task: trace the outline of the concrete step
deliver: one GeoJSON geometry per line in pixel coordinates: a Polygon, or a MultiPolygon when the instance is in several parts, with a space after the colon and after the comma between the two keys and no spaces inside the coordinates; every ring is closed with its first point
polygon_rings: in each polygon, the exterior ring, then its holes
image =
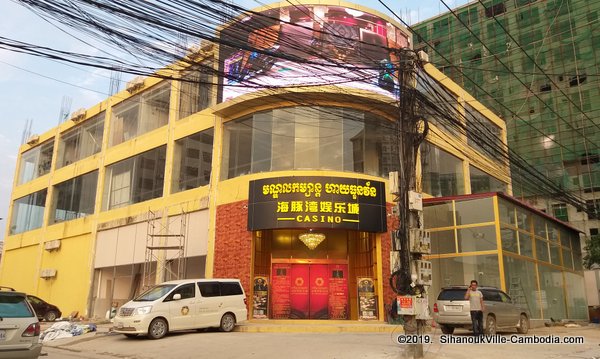
{"type": "Polygon", "coordinates": [[[346,332],[363,333],[390,333],[404,330],[401,325],[391,325],[382,321],[358,321],[326,320],[274,320],[262,319],[260,320],[251,320],[240,323],[235,330],[239,332],[260,333],[342,333],[346,332]]]}

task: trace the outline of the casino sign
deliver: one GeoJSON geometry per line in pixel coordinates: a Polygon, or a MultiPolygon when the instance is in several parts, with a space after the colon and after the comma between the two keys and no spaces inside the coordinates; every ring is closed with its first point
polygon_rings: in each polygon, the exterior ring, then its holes
{"type": "Polygon", "coordinates": [[[256,180],[249,183],[248,230],[256,230],[286,228],[325,228],[346,229],[369,232],[385,232],[387,228],[386,215],[385,186],[383,182],[352,178],[309,176],[292,176],[256,180]]]}

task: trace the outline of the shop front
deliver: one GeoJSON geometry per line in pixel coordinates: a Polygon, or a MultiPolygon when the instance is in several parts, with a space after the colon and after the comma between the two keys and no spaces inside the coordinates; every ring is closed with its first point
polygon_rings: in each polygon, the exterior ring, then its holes
{"type": "Polygon", "coordinates": [[[381,259],[378,255],[378,233],[386,231],[385,188],[383,182],[349,178],[313,177],[289,177],[264,179],[250,182],[248,213],[248,227],[253,233],[253,263],[252,268],[253,288],[253,307],[251,314],[253,318],[294,319],[371,320],[379,319],[377,298],[380,294],[382,284],[381,271],[381,259]]]}

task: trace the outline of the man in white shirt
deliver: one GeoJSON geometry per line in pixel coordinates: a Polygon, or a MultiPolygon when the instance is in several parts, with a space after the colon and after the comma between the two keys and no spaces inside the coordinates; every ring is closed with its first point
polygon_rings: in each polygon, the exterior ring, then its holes
{"type": "Polygon", "coordinates": [[[473,331],[474,335],[483,335],[483,311],[485,310],[485,306],[483,300],[483,296],[482,292],[477,289],[479,283],[475,280],[470,281],[470,285],[465,294],[465,299],[469,299],[470,305],[470,313],[472,321],[473,331]]]}

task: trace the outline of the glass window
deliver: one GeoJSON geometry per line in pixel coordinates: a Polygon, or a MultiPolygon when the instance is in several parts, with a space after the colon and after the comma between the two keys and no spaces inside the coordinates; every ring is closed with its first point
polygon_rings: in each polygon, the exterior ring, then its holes
{"type": "Polygon", "coordinates": [[[485,226],[483,227],[477,227],[461,229],[457,229],[458,239],[458,252],[469,252],[491,250],[496,250],[497,248],[496,235],[495,226],[485,226]]]}
{"type": "Polygon", "coordinates": [[[449,92],[440,84],[423,71],[417,71],[417,90],[424,95],[431,106],[424,106],[423,111],[429,122],[435,126],[444,130],[456,136],[459,132],[460,126],[452,123],[441,114],[445,113],[454,114],[458,117],[458,102],[457,97],[449,92]]]}
{"type": "Polygon", "coordinates": [[[524,256],[533,257],[533,248],[532,239],[530,235],[520,231],[518,232],[519,244],[519,254],[523,255],[524,256]]]}
{"type": "Polygon", "coordinates": [[[476,193],[499,192],[506,192],[507,184],[499,180],[480,170],[473,166],[469,166],[470,172],[471,193],[475,194],[476,193]]]}
{"type": "Polygon", "coordinates": [[[179,294],[181,295],[181,299],[184,299],[195,298],[195,287],[193,283],[189,283],[191,284],[186,284],[182,285],[171,292],[168,297],[164,299],[165,302],[173,300],[173,298],[175,294],[179,294]]]}
{"type": "Polygon", "coordinates": [[[508,228],[502,228],[501,231],[502,249],[508,251],[515,253],[519,253],[519,248],[518,244],[516,231],[512,229],[508,228]]]}
{"type": "Polygon", "coordinates": [[[535,235],[544,239],[548,239],[547,234],[546,222],[545,219],[537,215],[533,215],[533,218],[535,235]]]}
{"type": "Polygon", "coordinates": [[[549,254],[548,243],[545,241],[538,239],[536,239],[536,255],[538,260],[549,262],[549,254]]]}
{"type": "Polygon", "coordinates": [[[58,153],[57,168],[63,167],[99,152],[102,146],[104,127],[104,111],[102,113],[67,131],[60,136],[58,148],[58,153]]]}
{"type": "Polygon", "coordinates": [[[545,319],[553,318],[558,319],[567,318],[565,308],[565,294],[563,288],[563,278],[562,271],[548,267],[542,264],[538,264],[538,268],[540,285],[540,295],[541,303],[545,319]]]}
{"type": "Polygon", "coordinates": [[[431,232],[431,236],[432,254],[456,253],[456,245],[455,241],[454,230],[449,230],[447,231],[441,231],[431,232]]]}
{"type": "Polygon", "coordinates": [[[535,263],[522,259],[518,259],[511,256],[503,256],[505,281],[507,288],[507,293],[516,303],[529,309],[532,319],[540,319],[541,315],[539,303],[537,300],[538,293],[535,267],[535,263]]]}
{"type": "Polygon", "coordinates": [[[391,122],[367,113],[345,108],[327,107],[290,107],[257,113],[248,117],[226,123],[224,130],[223,169],[222,178],[231,178],[256,172],[302,169],[320,169],[358,172],[387,178],[390,171],[397,169],[399,160],[391,122]]]}
{"type": "Polygon", "coordinates": [[[19,171],[18,184],[22,184],[44,175],[50,171],[52,162],[52,157],[54,146],[54,140],[52,139],[34,148],[23,153],[21,156],[20,166],[19,171]]]}
{"type": "Polygon", "coordinates": [[[166,146],[160,147],[121,161],[107,167],[104,188],[103,199],[103,210],[110,209],[126,206],[130,204],[137,203],[162,196],[164,180],[165,162],[166,146]]]}
{"type": "Polygon", "coordinates": [[[172,192],[174,193],[207,185],[209,185],[212,167],[212,157],[214,133],[214,129],[211,128],[190,136],[181,139],[175,142],[175,158],[174,163],[172,192]]]}
{"type": "Polygon", "coordinates": [[[155,129],[164,126],[168,123],[170,104],[170,82],[167,82],[133,97],[114,107],[112,113],[112,119],[110,145],[114,146],[155,129]]]}
{"type": "Polygon", "coordinates": [[[452,202],[443,202],[445,203],[426,204],[424,207],[424,225],[426,229],[435,228],[447,227],[454,226],[453,209],[452,202]]]}
{"type": "Polygon", "coordinates": [[[567,298],[567,310],[569,315],[568,319],[577,319],[588,320],[588,309],[586,298],[583,276],[565,271],[564,273],[565,277],[566,292],[567,298]]]}
{"type": "Polygon", "coordinates": [[[465,201],[455,201],[456,217],[456,221],[457,225],[463,225],[481,223],[490,222],[494,222],[494,217],[493,198],[491,197],[478,199],[465,201]]]}
{"type": "Polygon", "coordinates": [[[499,210],[499,219],[501,223],[509,224],[516,227],[515,214],[515,205],[503,199],[499,198],[498,202],[499,210]]]}
{"type": "Polygon", "coordinates": [[[226,296],[239,295],[243,294],[242,290],[239,283],[231,282],[219,282],[220,288],[220,292],[222,296],[226,296]]]}
{"type": "Polygon", "coordinates": [[[423,191],[435,197],[450,196],[464,194],[464,182],[463,165],[462,160],[425,141],[421,147],[422,185],[423,191]]]}
{"type": "MultiPolygon", "coordinates": [[[[558,228],[550,222],[547,222],[548,238],[551,242],[559,243],[559,233],[560,232],[558,228]]],[[[569,245],[568,243],[567,241],[567,245],[569,245]]]]}
{"type": "Polygon", "coordinates": [[[190,70],[184,72],[180,84],[180,92],[179,119],[184,118],[193,114],[199,112],[213,104],[212,67],[212,62],[208,62],[196,67],[194,67],[190,70]]]}
{"type": "Polygon", "coordinates": [[[568,214],[567,205],[564,203],[559,203],[557,204],[553,204],[552,207],[552,212],[554,217],[562,221],[567,222],[568,222],[568,214]]]}
{"type": "Polygon", "coordinates": [[[558,265],[560,266],[561,265],[560,258],[561,257],[560,253],[559,248],[557,245],[550,243],[550,247],[549,245],[550,251],[550,259],[552,264],[558,265]]]}
{"type": "Polygon", "coordinates": [[[198,286],[200,290],[202,298],[203,297],[215,297],[220,296],[220,287],[218,282],[197,282],[198,286]]]}
{"type": "Polygon", "coordinates": [[[521,208],[517,207],[517,224],[519,229],[521,229],[525,230],[529,232],[531,231],[531,216],[532,216],[530,212],[521,208]]]}
{"type": "Polygon", "coordinates": [[[562,252],[563,266],[569,269],[573,269],[573,265],[572,252],[569,250],[563,247],[562,250],[562,252]]]}
{"type": "Polygon", "coordinates": [[[43,190],[39,191],[15,200],[13,206],[11,220],[10,234],[15,234],[39,228],[42,226],[47,192],[46,188],[43,190]]]}
{"type": "Polygon", "coordinates": [[[96,194],[98,170],[61,183],[54,187],[54,191],[52,205],[52,216],[49,223],[53,223],[81,218],[94,213],[94,209],[96,198],[96,194]]]}
{"type": "Polygon", "coordinates": [[[501,135],[502,133],[501,128],[493,123],[486,117],[468,104],[465,104],[466,130],[468,145],[480,151],[494,159],[502,160],[502,159],[506,158],[506,148],[502,142],[501,135]]]}
{"type": "Polygon", "coordinates": [[[491,255],[479,255],[437,259],[431,259],[432,265],[432,286],[428,292],[430,296],[430,301],[434,301],[441,288],[442,287],[460,284],[467,284],[473,279],[477,280],[480,286],[492,286],[500,289],[500,276],[498,262],[498,256],[495,254],[491,255]]]}

